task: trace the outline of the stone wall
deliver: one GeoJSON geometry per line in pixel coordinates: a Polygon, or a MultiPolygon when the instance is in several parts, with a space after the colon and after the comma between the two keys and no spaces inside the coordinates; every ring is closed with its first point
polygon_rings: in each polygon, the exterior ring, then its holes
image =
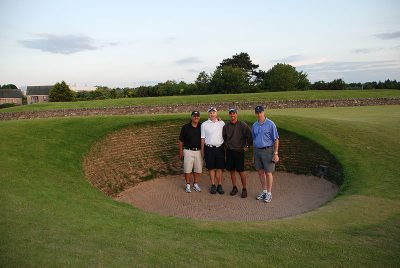
{"type": "MultiPolygon", "coordinates": [[[[85,175],[92,184],[106,194],[111,196],[115,195],[126,188],[135,185],[141,181],[164,175],[182,173],[182,163],[178,155],[178,138],[181,126],[186,122],[177,120],[176,122],[162,123],[156,126],[147,126],[127,128],[111,134],[95,144],[84,160],[84,167],[85,175]]],[[[279,151],[281,160],[277,165],[277,170],[301,174],[318,175],[318,167],[322,165],[327,167],[325,178],[334,182],[339,185],[343,182],[343,175],[341,165],[333,155],[316,143],[280,128],[280,147],[279,151]]],[[[252,159],[252,149],[246,155],[246,170],[254,170],[252,159]]],[[[225,172],[225,178],[229,180],[229,175],[225,172]]],[[[207,173],[205,167],[203,172],[207,173]]]]}
{"type": "Polygon", "coordinates": [[[262,105],[268,109],[297,108],[339,107],[354,106],[383,105],[400,105],[400,98],[372,98],[370,99],[358,99],[336,100],[297,100],[275,101],[263,101],[258,103],[252,102],[220,102],[204,104],[179,104],[169,105],[147,106],[108,107],[100,108],[88,108],[70,109],[54,110],[38,111],[16,112],[4,112],[0,113],[0,120],[12,120],[38,118],[59,117],[84,116],[113,115],[147,114],[164,113],[188,113],[193,110],[206,111],[209,106],[215,106],[219,110],[227,111],[231,107],[235,107],[240,110],[251,110],[258,105],[262,105]]]}

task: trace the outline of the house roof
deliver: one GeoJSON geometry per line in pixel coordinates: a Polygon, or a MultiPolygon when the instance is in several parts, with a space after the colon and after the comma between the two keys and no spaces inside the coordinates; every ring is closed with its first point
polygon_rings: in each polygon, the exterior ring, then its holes
{"type": "Polygon", "coordinates": [[[20,89],[6,89],[2,88],[4,89],[0,89],[0,98],[22,98],[23,95],[20,89]]]}
{"type": "Polygon", "coordinates": [[[26,95],[49,95],[49,93],[53,86],[27,86],[27,91],[26,95]]]}

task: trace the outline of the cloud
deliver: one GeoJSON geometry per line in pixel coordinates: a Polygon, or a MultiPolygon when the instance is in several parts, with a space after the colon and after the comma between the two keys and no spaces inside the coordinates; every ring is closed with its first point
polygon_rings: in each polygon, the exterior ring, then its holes
{"type": "Polygon", "coordinates": [[[184,58],[176,61],[175,63],[178,65],[186,65],[199,63],[203,62],[197,57],[186,57],[188,58],[184,58]]]}
{"type": "Polygon", "coordinates": [[[391,39],[400,38],[400,31],[396,31],[396,32],[385,33],[375,34],[374,36],[380,39],[386,40],[387,39],[391,39]]]}
{"type": "Polygon", "coordinates": [[[166,43],[173,43],[177,41],[178,39],[175,37],[174,37],[170,36],[172,37],[167,37],[163,39],[163,42],[166,43]]]}
{"type": "Polygon", "coordinates": [[[367,54],[378,51],[383,50],[383,48],[359,48],[361,49],[356,49],[352,50],[352,53],[357,54],[367,54]]]}
{"type": "Polygon", "coordinates": [[[309,73],[341,73],[361,71],[375,71],[379,70],[400,69],[400,62],[393,60],[384,60],[382,61],[365,61],[343,62],[327,62],[310,64],[306,65],[298,66],[298,68],[309,73]]]}
{"type": "MultiPolygon", "coordinates": [[[[96,50],[101,48],[103,46],[96,46],[94,40],[88,36],[78,35],[64,35],[42,34],[36,35],[40,38],[28,40],[23,40],[19,41],[24,47],[36,49],[47,52],[58,54],[66,54],[66,55],[75,53],[87,50],[96,50]]],[[[118,43],[108,43],[108,45],[115,45],[118,43]]]]}
{"type": "Polygon", "coordinates": [[[303,57],[305,56],[299,55],[292,55],[282,59],[274,60],[271,62],[276,62],[276,63],[280,62],[283,63],[287,63],[299,61],[305,58],[303,57]]]}
{"type": "Polygon", "coordinates": [[[187,69],[186,71],[190,73],[200,73],[201,71],[202,70],[194,69],[187,69]]]}

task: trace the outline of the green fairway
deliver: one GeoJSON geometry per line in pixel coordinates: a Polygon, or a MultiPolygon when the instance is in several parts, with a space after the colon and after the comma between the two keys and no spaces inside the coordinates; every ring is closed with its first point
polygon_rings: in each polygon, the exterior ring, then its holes
{"type": "Polygon", "coordinates": [[[0,112],[34,111],[43,110],[86,108],[118,107],[125,106],[142,106],[184,104],[216,103],[227,102],[261,102],[283,100],[332,100],[349,99],[372,98],[400,98],[400,90],[317,90],[309,90],[307,91],[295,91],[273,92],[238,94],[225,94],[203,95],[179,96],[155,97],[131,98],[113,99],[90,101],[83,101],[60,103],[44,103],[1,109],[0,112]]]}
{"type": "MultiPolygon", "coordinates": [[[[170,120],[186,120],[189,115],[125,116],[58,118],[11,121],[0,121],[0,267],[53,267],[57,266],[80,267],[94,266],[105,267],[262,267],[400,267],[400,162],[400,106],[387,106],[270,110],[265,111],[280,128],[295,132],[317,142],[333,153],[344,166],[345,181],[337,197],[319,209],[294,217],[276,220],[252,222],[225,222],[192,220],[162,216],[142,211],[126,204],[119,203],[104,195],[85,179],[82,168],[82,160],[93,144],[109,133],[129,126],[140,127],[144,124],[170,120]]],[[[255,121],[252,111],[239,112],[239,120],[255,121]]],[[[142,99],[124,99],[127,103],[122,105],[142,105],[142,99]]],[[[198,97],[197,102],[209,102],[210,96],[198,97]]],[[[264,97],[273,100],[274,93],[266,93],[264,97]]],[[[236,95],[230,99],[218,99],[218,101],[232,101],[236,95]]],[[[321,94],[321,99],[334,97],[321,94]]],[[[180,97],[170,97],[178,102],[180,97]]],[[[185,97],[189,102],[197,100],[185,97]]],[[[224,120],[228,115],[221,113],[224,120]]]]}

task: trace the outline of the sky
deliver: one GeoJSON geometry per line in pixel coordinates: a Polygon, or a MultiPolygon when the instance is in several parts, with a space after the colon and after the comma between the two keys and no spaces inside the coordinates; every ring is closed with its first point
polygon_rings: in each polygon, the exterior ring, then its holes
{"type": "Polygon", "coordinates": [[[286,63],[295,66],[297,70],[306,72],[311,82],[341,78],[348,83],[400,79],[400,0],[338,0],[334,1],[302,0],[284,1],[254,0],[239,1],[233,0],[205,0],[201,1],[179,0],[162,1],[84,0],[0,0],[0,84],[14,84],[20,87],[31,85],[51,85],[64,80],[72,86],[136,87],[142,85],[151,85],[169,80],[194,82],[201,71],[212,73],[222,60],[242,52],[248,53],[254,64],[258,64],[261,70],[267,71],[277,63],[286,63]]]}

